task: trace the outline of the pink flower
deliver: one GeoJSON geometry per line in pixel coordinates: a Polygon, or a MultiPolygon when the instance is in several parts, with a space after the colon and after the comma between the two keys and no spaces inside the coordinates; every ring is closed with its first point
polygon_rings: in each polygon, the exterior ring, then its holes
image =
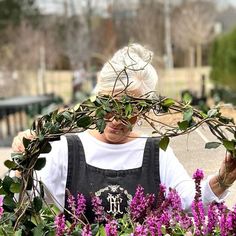
{"type": "Polygon", "coordinates": [[[92,236],[91,227],[91,225],[85,225],[82,230],[82,236],[92,236]]]}
{"type": "Polygon", "coordinates": [[[3,206],[3,198],[4,197],[0,196],[0,219],[2,217],[4,210],[2,206],[3,206]]]}
{"type": "Polygon", "coordinates": [[[25,149],[25,148],[23,144],[23,137],[27,139],[32,140],[36,138],[36,136],[35,132],[29,129],[26,130],[18,133],[19,134],[15,137],[14,138],[12,144],[12,148],[13,152],[20,153],[24,153],[25,149]]]}
{"type": "Polygon", "coordinates": [[[117,236],[118,234],[117,228],[118,224],[119,223],[115,220],[112,220],[105,225],[106,236],[117,236]]]}
{"type": "Polygon", "coordinates": [[[59,214],[59,215],[55,217],[55,219],[54,223],[56,227],[56,236],[63,236],[65,231],[65,218],[64,214],[60,213],[62,214],[59,214]]]}

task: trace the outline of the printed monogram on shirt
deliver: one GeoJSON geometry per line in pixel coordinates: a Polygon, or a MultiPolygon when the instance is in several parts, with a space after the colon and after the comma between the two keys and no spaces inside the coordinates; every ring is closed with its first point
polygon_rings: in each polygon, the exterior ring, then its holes
{"type": "Polygon", "coordinates": [[[101,189],[96,192],[95,191],[95,195],[101,198],[106,212],[115,216],[118,216],[123,214],[127,212],[128,211],[128,207],[132,199],[132,197],[128,192],[127,190],[123,188],[119,185],[109,185],[106,187],[101,189]]]}

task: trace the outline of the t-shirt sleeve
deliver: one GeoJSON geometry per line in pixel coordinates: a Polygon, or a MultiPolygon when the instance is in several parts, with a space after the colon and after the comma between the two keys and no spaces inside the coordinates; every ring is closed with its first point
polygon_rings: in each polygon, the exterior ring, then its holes
{"type": "Polygon", "coordinates": [[[65,136],[61,136],[61,140],[57,141],[50,142],[52,148],[50,152],[45,154],[43,153],[39,155],[46,158],[46,164],[44,168],[36,173],[36,177],[43,183],[44,187],[45,194],[45,198],[48,203],[54,203],[58,206],[61,211],[64,207],[65,195],[65,191],[67,174],[68,156],[68,150],[67,141],[65,136]]]}
{"type": "MultiPolygon", "coordinates": [[[[195,195],[195,184],[193,179],[189,175],[183,166],[176,157],[172,149],[169,146],[166,151],[160,150],[160,175],[161,183],[165,185],[167,190],[170,188],[175,188],[180,196],[182,203],[183,209],[187,211],[191,211],[191,205],[195,195]]],[[[220,202],[224,200],[227,195],[227,193],[224,194],[219,198],[214,194],[210,187],[209,182],[210,178],[206,178],[208,179],[201,181],[202,199],[205,206],[211,202],[214,201],[220,202]]]]}

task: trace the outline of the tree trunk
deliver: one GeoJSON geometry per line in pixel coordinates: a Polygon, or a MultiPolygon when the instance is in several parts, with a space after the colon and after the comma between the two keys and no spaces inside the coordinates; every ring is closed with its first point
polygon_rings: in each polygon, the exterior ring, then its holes
{"type": "Polygon", "coordinates": [[[201,44],[197,44],[196,49],[196,55],[197,67],[201,67],[202,65],[202,48],[201,44]]]}
{"type": "Polygon", "coordinates": [[[194,47],[190,47],[189,50],[189,67],[192,68],[195,66],[195,51],[194,47]]]}

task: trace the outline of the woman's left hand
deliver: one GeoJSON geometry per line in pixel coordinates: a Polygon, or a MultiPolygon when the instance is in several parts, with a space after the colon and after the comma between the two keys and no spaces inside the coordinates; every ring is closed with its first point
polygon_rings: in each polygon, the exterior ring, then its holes
{"type": "Polygon", "coordinates": [[[216,175],[211,178],[209,183],[212,190],[215,194],[216,196],[221,197],[221,196],[225,191],[227,189],[233,184],[236,179],[236,159],[234,158],[229,154],[227,154],[224,159],[218,172],[217,175],[216,175]]]}
{"type": "Polygon", "coordinates": [[[222,163],[221,167],[219,171],[219,179],[223,181],[223,185],[229,186],[233,184],[236,179],[236,159],[232,157],[232,155],[231,154],[227,154],[223,162],[222,163]]]}

